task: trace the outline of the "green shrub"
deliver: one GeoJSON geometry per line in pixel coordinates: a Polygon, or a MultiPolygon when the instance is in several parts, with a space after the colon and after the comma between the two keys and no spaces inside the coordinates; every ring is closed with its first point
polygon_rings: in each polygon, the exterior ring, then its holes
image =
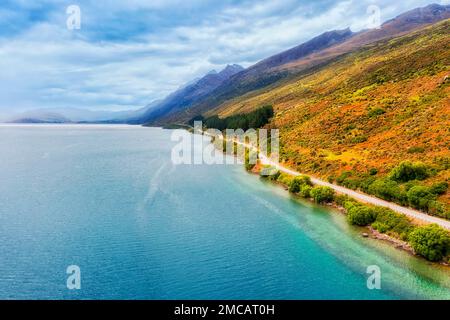
{"type": "Polygon", "coordinates": [[[301,189],[301,187],[305,185],[312,186],[312,184],[311,179],[307,176],[302,175],[294,178],[292,180],[289,185],[289,192],[294,193],[299,193],[301,189]]]}
{"type": "Polygon", "coordinates": [[[297,177],[293,179],[292,179],[289,185],[289,192],[294,193],[299,193],[302,185],[297,177]]]}
{"type": "Polygon", "coordinates": [[[301,176],[296,177],[300,182],[302,185],[306,185],[313,186],[313,182],[312,184],[311,179],[309,176],[303,175],[299,175],[301,176]]]}
{"type": "Polygon", "coordinates": [[[334,200],[337,205],[342,206],[344,207],[346,202],[352,203],[350,202],[355,202],[357,201],[347,195],[339,194],[337,195],[336,195],[334,200]]]}
{"type": "Polygon", "coordinates": [[[377,174],[378,172],[379,171],[375,168],[371,168],[369,171],[369,174],[372,176],[377,174]]]}
{"type": "Polygon", "coordinates": [[[343,207],[348,211],[352,209],[353,207],[358,206],[361,204],[359,203],[355,200],[354,199],[349,197],[349,200],[344,202],[343,207]]]}
{"type": "Polygon", "coordinates": [[[436,183],[431,186],[430,188],[430,192],[436,195],[441,195],[445,193],[447,191],[448,187],[448,183],[446,182],[439,182],[441,183],[436,183]]]}
{"type": "Polygon", "coordinates": [[[415,147],[411,147],[406,151],[411,154],[416,153],[422,153],[426,150],[425,149],[424,147],[414,146],[415,147]]]}
{"type": "Polygon", "coordinates": [[[331,202],[334,200],[334,196],[335,194],[334,190],[329,187],[323,186],[314,186],[310,192],[312,197],[316,203],[322,203],[331,202]]]}
{"type": "Polygon", "coordinates": [[[440,261],[450,253],[450,236],[448,232],[437,225],[433,224],[416,228],[409,236],[409,241],[416,253],[424,257],[428,260],[433,261],[440,261]]]}
{"type": "Polygon", "coordinates": [[[362,179],[358,178],[347,178],[340,184],[350,189],[355,190],[359,189],[361,187],[362,179]]]}
{"type": "Polygon", "coordinates": [[[347,214],[347,218],[349,222],[353,225],[364,226],[366,226],[370,224],[374,221],[375,221],[376,215],[373,209],[367,206],[363,205],[352,205],[348,211],[347,214]]]}
{"type": "Polygon", "coordinates": [[[429,188],[424,186],[413,186],[407,193],[408,202],[415,208],[422,210],[428,210],[429,204],[430,201],[435,200],[435,196],[431,193],[429,188]]]}
{"type": "Polygon", "coordinates": [[[376,179],[374,176],[370,176],[362,179],[361,180],[359,184],[359,190],[360,188],[363,192],[368,193],[370,185],[376,181],[376,179]]]}
{"type": "Polygon", "coordinates": [[[345,171],[341,173],[339,177],[336,178],[336,182],[341,185],[345,180],[351,176],[352,176],[352,172],[350,171],[345,171]]]}
{"type": "Polygon", "coordinates": [[[368,192],[377,196],[385,200],[397,202],[401,204],[407,204],[407,197],[405,193],[402,189],[398,184],[398,183],[392,180],[386,179],[376,179],[368,188],[368,192]]]}
{"type": "Polygon", "coordinates": [[[291,176],[288,175],[284,173],[281,173],[277,180],[279,182],[282,184],[286,185],[284,186],[289,186],[292,180],[291,176]]]}
{"type": "Polygon", "coordinates": [[[311,198],[311,193],[312,187],[309,185],[305,185],[307,184],[303,185],[302,184],[300,192],[300,196],[304,198],[311,198]]]}
{"type": "Polygon", "coordinates": [[[390,172],[389,177],[391,179],[398,182],[406,182],[412,180],[422,180],[426,179],[429,175],[428,168],[424,163],[418,162],[413,163],[409,161],[402,162],[390,172]]]}
{"type": "Polygon", "coordinates": [[[432,200],[428,202],[428,213],[432,215],[438,216],[446,219],[450,219],[450,212],[443,203],[436,200],[432,200]]]}
{"type": "Polygon", "coordinates": [[[367,135],[361,135],[359,136],[354,137],[351,139],[351,143],[357,144],[360,143],[367,141],[368,139],[367,135]]]}
{"type": "Polygon", "coordinates": [[[376,117],[385,113],[387,112],[384,109],[377,107],[376,108],[370,109],[368,113],[368,116],[372,118],[372,117],[376,117]]]}
{"type": "Polygon", "coordinates": [[[413,187],[419,185],[417,181],[415,180],[411,181],[410,181],[406,183],[403,185],[406,192],[410,190],[413,187]]]}
{"type": "Polygon", "coordinates": [[[382,207],[375,207],[376,218],[374,222],[372,223],[372,227],[382,233],[394,234],[398,236],[401,240],[407,240],[409,235],[414,229],[414,228],[409,219],[405,216],[401,214],[395,212],[390,209],[382,207]]]}

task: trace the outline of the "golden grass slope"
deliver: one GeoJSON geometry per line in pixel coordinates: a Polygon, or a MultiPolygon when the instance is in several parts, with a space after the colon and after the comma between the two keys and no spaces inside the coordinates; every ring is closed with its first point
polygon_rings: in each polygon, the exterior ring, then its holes
{"type": "MultiPolygon", "coordinates": [[[[381,176],[403,160],[421,161],[440,168],[439,173],[425,182],[450,180],[450,19],[444,21],[404,36],[371,44],[335,60],[289,82],[228,101],[207,115],[218,114],[222,117],[253,110],[263,105],[272,104],[275,110],[275,116],[269,126],[281,129],[282,160],[300,171],[323,177],[336,176],[345,171],[366,172],[375,167],[381,176]]],[[[448,191],[441,199],[450,204],[450,197],[448,191]]]]}

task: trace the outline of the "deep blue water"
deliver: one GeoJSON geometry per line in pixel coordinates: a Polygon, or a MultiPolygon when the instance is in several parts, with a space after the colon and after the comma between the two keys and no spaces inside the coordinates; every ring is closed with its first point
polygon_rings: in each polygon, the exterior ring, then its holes
{"type": "Polygon", "coordinates": [[[267,183],[245,172],[241,165],[173,165],[170,156],[173,144],[170,140],[171,131],[153,128],[117,126],[58,126],[54,125],[12,126],[2,125],[0,131],[0,297],[5,299],[86,299],[361,299],[436,298],[450,298],[449,272],[429,265],[425,262],[378,241],[362,238],[359,230],[348,226],[343,216],[337,212],[293,199],[282,188],[267,183]],[[66,267],[74,264],[81,267],[81,290],[66,289],[66,267]],[[378,265],[382,273],[382,290],[368,290],[366,284],[368,265],[378,265]]]}

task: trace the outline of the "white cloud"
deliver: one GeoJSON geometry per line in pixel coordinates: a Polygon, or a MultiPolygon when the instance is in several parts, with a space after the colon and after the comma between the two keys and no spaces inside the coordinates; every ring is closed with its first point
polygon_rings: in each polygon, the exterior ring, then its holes
{"type": "MultiPolygon", "coordinates": [[[[330,5],[328,0],[313,2],[300,2],[296,0],[245,2],[240,5],[231,5],[226,2],[218,9],[210,8],[203,14],[198,13],[203,5],[202,1],[159,0],[155,1],[131,0],[123,1],[92,2],[89,7],[82,4],[82,13],[88,22],[82,23],[82,32],[72,32],[65,28],[64,11],[50,12],[48,20],[35,22],[20,32],[0,38],[0,80],[2,84],[0,91],[0,110],[58,107],[70,107],[100,109],[118,109],[139,108],[153,100],[163,97],[184,83],[212,69],[219,69],[230,63],[238,63],[247,66],[259,60],[305,41],[327,30],[340,29],[350,26],[354,29],[362,28],[366,19],[366,6],[377,3],[382,9],[382,19],[386,20],[408,9],[429,3],[429,1],[414,0],[406,4],[384,0],[374,1],[340,1],[330,5]],[[141,34],[141,24],[135,26],[140,37],[133,39],[133,31],[122,34],[120,39],[99,36],[103,21],[122,12],[139,15],[139,22],[154,19],[171,19],[166,16],[148,17],[150,10],[169,10],[174,8],[196,13],[182,24],[174,17],[174,23],[164,20],[146,33],[141,34]]],[[[1,8],[0,15],[15,18],[11,10],[1,8]]],[[[18,1],[25,11],[32,7],[29,1],[18,1]]],[[[56,1],[46,1],[54,6],[56,1]]]]}

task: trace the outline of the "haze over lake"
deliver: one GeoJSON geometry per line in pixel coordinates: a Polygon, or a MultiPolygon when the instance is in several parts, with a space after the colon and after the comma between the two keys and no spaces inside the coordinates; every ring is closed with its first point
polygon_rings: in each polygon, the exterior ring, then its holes
{"type": "Polygon", "coordinates": [[[73,299],[77,298],[110,299],[343,299],[450,298],[449,270],[431,267],[425,262],[381,242],[361,237],[361,230],[348,226],[343,215],[329,209],[294,199],[280,187],[262,181],[259,177],[246,173],[242,165],[174,165],[171,161],[171,130],[133,126],[93,125],[0,125],[0,279],[0,299],[73,299]],[[81,290],[68,290],[66,286],[66,267],[77,264],[81,270],[81,290]],[[366,268],[371,265],[378,265],[382,273],[382,290],[368,290],[366,268]]]}

